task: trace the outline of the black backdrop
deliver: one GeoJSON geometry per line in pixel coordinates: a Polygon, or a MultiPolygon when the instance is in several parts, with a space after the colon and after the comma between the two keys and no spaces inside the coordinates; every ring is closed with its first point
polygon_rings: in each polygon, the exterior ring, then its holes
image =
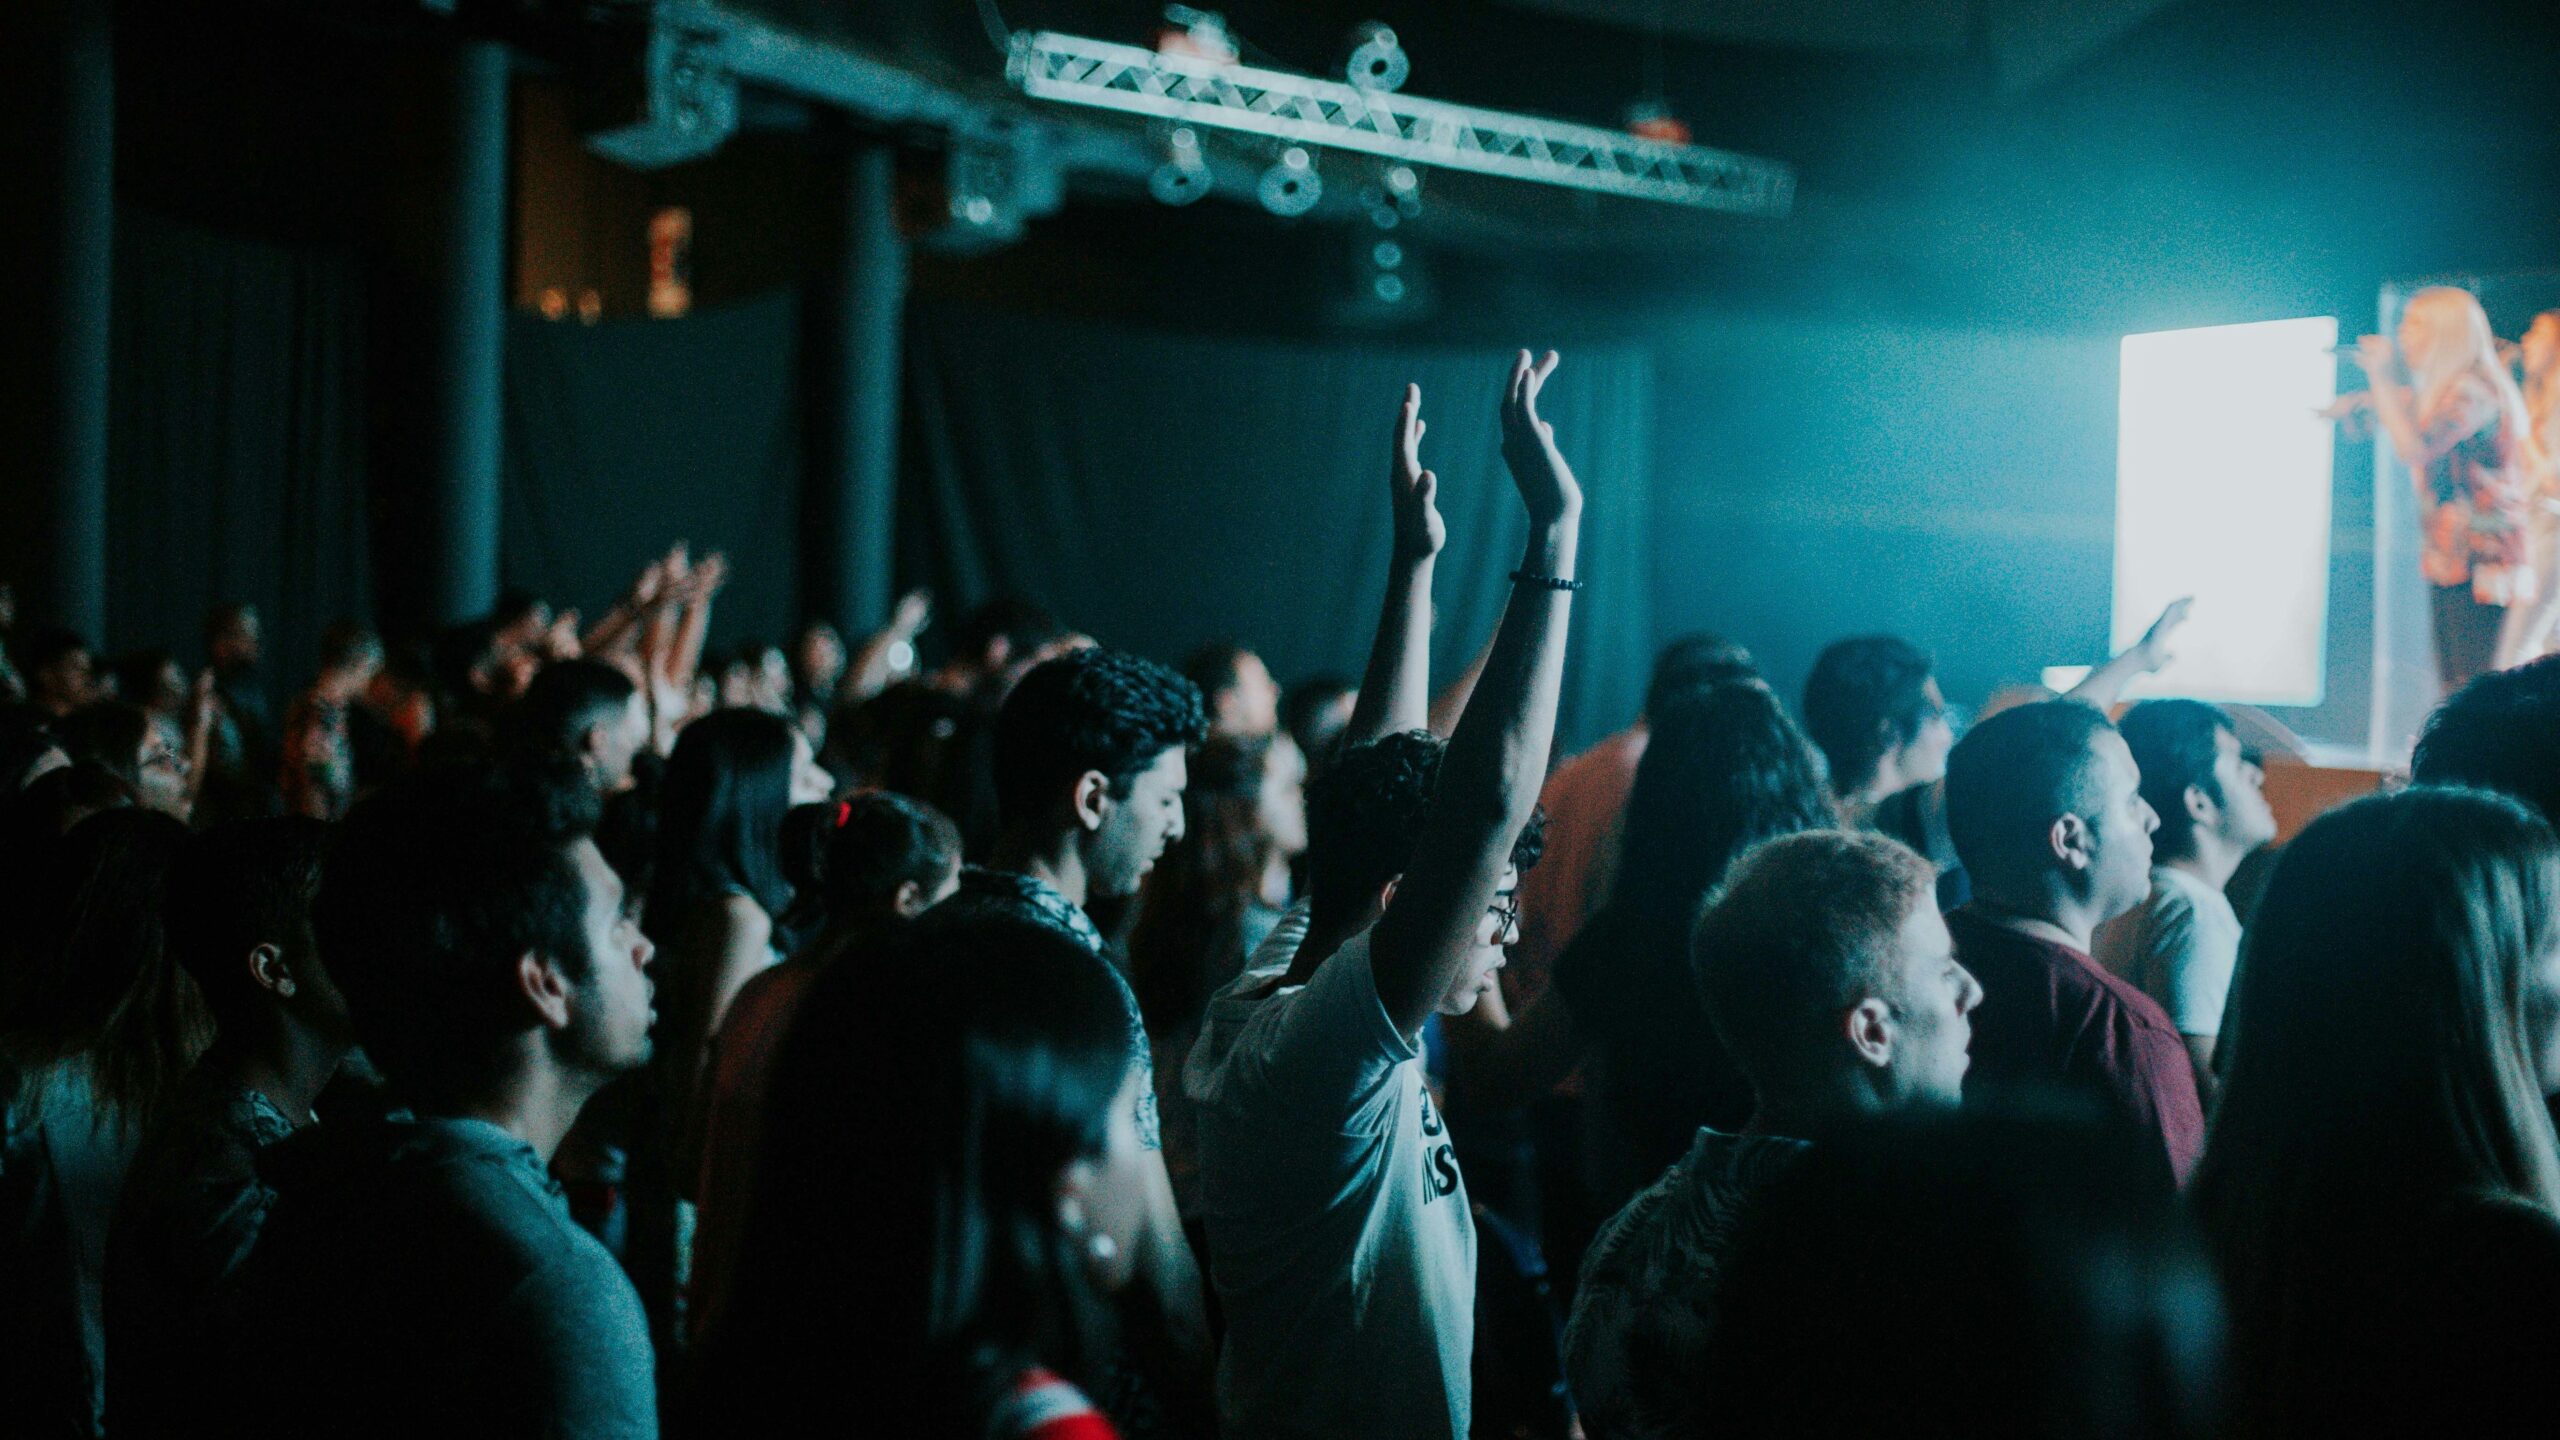
{"type": "Polygon", "coordinates": [[[215,603],[242,599],[260,605],[279,683],[297,683],[315,661],[319,631],[336,618],[371,618],[364,423],[364,285],[360,267],[343,249],[270,243],[165,219],[127,205],[117,215],[111,343],[107,643],[114,648],[166,643],[197,657],[201,620],[215,603]]]}
{"type": "Polygon", "coordinates": [[[674,321],[618,320],[591,325],[512,316],[505,355],[506,456],[502,572],[506,581],[593,616],[615,599],[646,560],[680,538],[698,555],[725,550],[733,579],[714,607],[714,641],[786,638],[799,576],[795,298],[778,294],[674,321]]]}
{"type": "MultiPolygon", "coordinates": [[[[1257,649],[1284,681],[1326,669],[1356,677],[1372,631],[1390,535],[1384,484],[1391,426],[1404,382],[1423,386],[1426,463],[1437,473],[1451,537],[1440,568],[1434,676],[1455,676],[1494,627],[1525,530],[1518,501],[1498,458],[1495,412],[1508,357],[1495,350],[1327,346],[1156,334],[940,306],[920,306],[910,318],[901,564],[940,595],[965,600],[1010,590],[1033,598],[1106,642],[1173,659],[1204,640],[1230,635],[1257,649]]],[[[1654,366],[1642,349],[1613,346],[1568,354],[1542,405],[1588,494],[1581,567],[1588,584],[1577,604],[1559,730],[1574,745],[1626,723],[1638,708],[1651,633],[1646,544],[1654,366]]]]}

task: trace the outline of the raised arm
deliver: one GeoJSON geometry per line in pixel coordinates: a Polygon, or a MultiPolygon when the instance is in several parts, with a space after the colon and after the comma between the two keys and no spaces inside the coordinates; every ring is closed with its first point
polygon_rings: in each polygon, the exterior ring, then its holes
{"type": "Polygon", "coordinates": [[[2192,597],[2183,597],[2170,603],[2136,643],[2096,667],[2062,698],[2077,700],[2106,712],[2112,709],[2131,680],[2160,670],[2173,657],[2168,640],[2187,620],[2194,604],[2192,597]]]}
{"type": "Polygon", "coordinates": [[[1437,555],[1445,541],[1445,523],[1436,508],[1436,475],[1420,466],[1418,447],[1427,425],[1420,417],[1420,387],[1408,384],[1395,426],[1389,475],[1389,495],[1394,526],[1394,540],[1379,623],[1353,712],[1341,743],[1346,747],[1425,726],[1427,718],[1432,587],[1437,555]]]}
{"type": "Polygon", "coordinates": [[[900,596],[889,624],[867,638],[846,667],[836,695],[829,698],[829,710],[867,700],[884,690],[900,673],[895,660],[900,645],[908,647],[908,661],[912,663],[913,642],[932,619],[932,598],[929,590],[918,588],[900,596]]]}
{"type": "Polygon", "coordinates": [[[1432,803],[1412,861],[1375,933],[1371,959],[1378,992],[1389,1017],[1403,1031],[1415,1029],[1449,997],[1480,949],[1478,936],[1517,837],[1535,808],[1552,738],[1570,608],[1570,591],[1557,585],[1574,579],[1582,505],[1581,489],[1536,410],[1537,395],[1558,361],[1553,351],[1534,364],[1525,350],[1516,359],[1501,407],[1502,453],[1530,516],[1528,544],[1483,675],[1446,751],[1432,803]]]}

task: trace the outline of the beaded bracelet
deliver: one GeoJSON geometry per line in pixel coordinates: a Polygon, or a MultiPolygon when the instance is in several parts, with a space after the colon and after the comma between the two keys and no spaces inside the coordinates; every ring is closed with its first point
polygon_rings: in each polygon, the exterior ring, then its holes
{"type": "Polygon", "coordinates": [[[1535,584],[1558,592],[1573,592],[1584,588],[1585,581],[1531,573],[1524,568],[1511,573],[1510,578],[1515,583],[1535,584]]]}

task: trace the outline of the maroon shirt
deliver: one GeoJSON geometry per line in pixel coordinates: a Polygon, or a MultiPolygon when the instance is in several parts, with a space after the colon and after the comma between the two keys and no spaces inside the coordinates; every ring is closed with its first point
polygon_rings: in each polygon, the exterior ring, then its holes
{"type": "Polygon", "coordinates": [[[1947,916],[1958,959],[1980,982],[1985,996],[1973,1014],[1968,1093],[2041,1088],[2088,1098],[2159,1144],[2175,1182],[2183,1187],[2202,1150],[2205,1128],[2190,1057],[2177,1030],[2156,1002],[2099,966],[2087,953],[1990,923],[1968,906],[1947,916]]]}

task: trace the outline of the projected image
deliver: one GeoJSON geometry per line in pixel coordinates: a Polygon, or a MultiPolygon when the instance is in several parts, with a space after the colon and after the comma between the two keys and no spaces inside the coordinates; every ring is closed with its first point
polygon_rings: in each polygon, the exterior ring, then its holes
{"type": "Polygon", "coordinates": [[[2134,693],[2281,706],[2316,705],[2323,698],[2334,428],[2316,413],[2336,397],[2336,319],[2312,318],[2131,335],[2122,341],[2117,506],[2112,632],[2115,649],[2132,643],[2172,599],[2194,596],[2193,618],[2178,637],[2176,662],[2134,687],[2134,693]]]}

